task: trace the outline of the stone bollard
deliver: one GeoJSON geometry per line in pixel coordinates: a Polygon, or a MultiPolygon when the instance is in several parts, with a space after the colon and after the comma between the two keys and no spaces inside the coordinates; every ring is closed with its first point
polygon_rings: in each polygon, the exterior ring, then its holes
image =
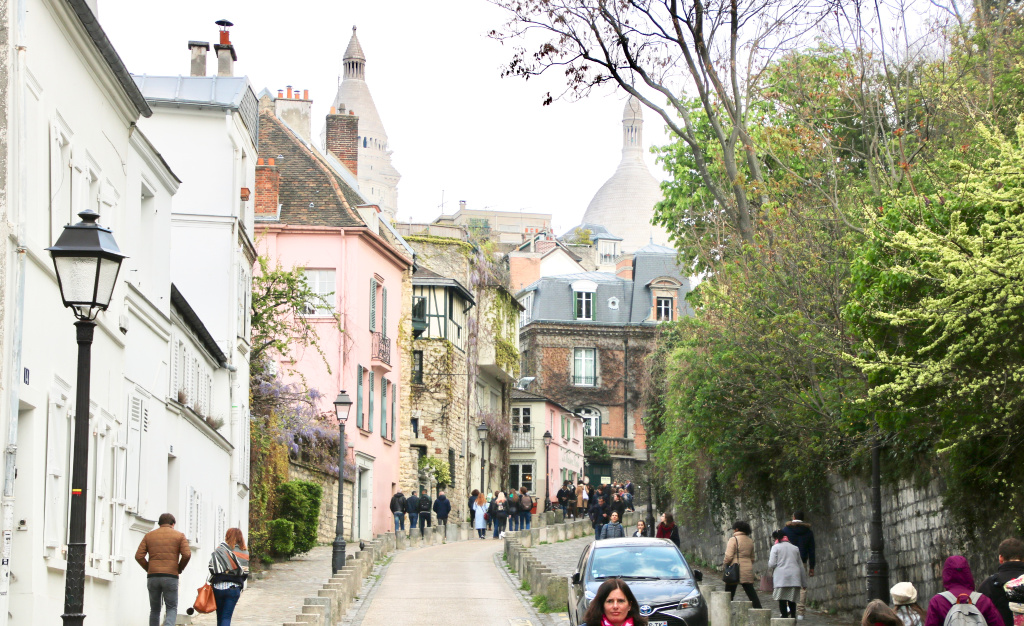
{"type": "Polygon", "coordinates": [[[550,575],[551,571],[549,568],[545,567],[538,563],[533,569],[530,579],[531,589],[531,594],[536,596],[539,595],[546,595],[546,580],[545,575],[550,575]]]}
{"type": "Polygon", "coordinates": [[[559,509],[554,512],[554,523],[559,524],[563,523],[565,520],[564,516],[564,512],[560,509],[559,509]]]}
{"type": "Polygon", "coordinates": [[[752,602],[748,600],[744,601],[739,600],[735,600],[730,602],[731,626],[748,626],[748,611],[752,609],[752,602]]]}
{"type": "Polygon", "coordinates": [[[547,591],[548,605],[551,607],[560,606],[567,601],[568,595],[568,585],[569,579],[563,575],[553,575],[548,578],[547,585],[547,591]]]}
{"type": "Polygon", "coordinates": [[[797,619],[793,618],[775,618],[771,618],[770,626],[796,626],[797,619]]]}
{"type": "Polygon", "coordinates": [[[540,528],[535,527],[530,530],[531,538],[531,546],[538,546],[540,542],[540,528]]]}
{"type": "Polygon", "coordinates": [[[333,606],[330,598],[321,597],[308,597],[304,599],[303,611],[307,613],[307,607],[312,607],[315,613],[315,608],[319,607],[319,612],[323,619],[323,623],[329,625],[334,623],[333,615],[335,615],[333,611],[333,606]]]}
{"type": "Polygon", "coordinates": [[[475,531],[470,523],[466,522],[458,523],[459,529],[459,541],[466,541],[475,536],[475,531]]]}
{"type": "Polygon", "coordinates": [[[543,527],[539,529],[538,539],[539,539],[538,544],[545,543],[550,543],[550,532],[554,529],[551,527],[543,527]]]}
{"type": "Polygon", "coordinates": [[[772,611],[771,609],[750,609],[748,612],[748,626],[770,626],[772,611]]]}
{"type": "Polygon", "coordinates": [[[457,524],[454,523],[444,524],[445,532],[445,538],[448,543],[452,543],[460,540],[459,533],[459,529],[457,524]]]}
{"type": "Polygon", "coordinates": [[[709,599],[709,626],[731,626],[731,595],[727,592],[721,592],[717,591],[711,593],[709,599]]]}
{"type": "Polygon", "coordinates": [[[567,528],[565,524],[560,524],[554,528],[556,528],[556,535],[555,540],[560,542],[567,540],[567,528]]]}

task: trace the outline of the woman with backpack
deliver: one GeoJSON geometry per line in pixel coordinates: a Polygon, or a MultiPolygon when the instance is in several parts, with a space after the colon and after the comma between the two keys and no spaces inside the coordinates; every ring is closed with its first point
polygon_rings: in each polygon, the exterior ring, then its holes
{"type": "Polygon", "coordinates": [[[610,515],[610,521],[606,524],[602,525],[598,539],[608,539],[625,537],[625,532],[620,522],[618,513],[613,511],[610,515]]]}
{"type": "Polygon", "coordinates": [[[226,531],[225,539],[212,553],[208,568],[211,575],[210,581],[216,605],[217,626],[230,626],[234,609],[238,601],[248,575],[249,555],[242,531],[238,528],[231,528],[226,531]]]}
{"type": "Polygon", "coordinates": [[[509,513],[508,506],[508,501],[503,492],[499,491],[496,496],[493,502],[493,539],[497,539],[503,535],[506,525],[509,513]]]}
{"type": "Polygon", "coordinates": [[[528,495],[527,487],[523,486],[520,489],[519,504],[520,530],[531,530],[532,510],[533,504],[532,497],[528,495]]]}
{"type": "Polygon", "coordinates": [[[519,511],[519,494],[517,490],[513,489],[510,493],[508,499],[509,514],[508,519],[508,531],[515,531],[519,530],[519,524],[520,520],[519,511]]]}
{"type": "Polygon", "coordinates": [[[959,555],[952,555],[945,561],[942,573],[942,580],[945,591],[932,597],[928,606],[925,626],[987,626],[1005,626],[1004,620],[989,598],[975,591],[973,575],[966,558],[959,555]],[[956,613],[952,615],[954,603],[958,607],[956,613]]]}

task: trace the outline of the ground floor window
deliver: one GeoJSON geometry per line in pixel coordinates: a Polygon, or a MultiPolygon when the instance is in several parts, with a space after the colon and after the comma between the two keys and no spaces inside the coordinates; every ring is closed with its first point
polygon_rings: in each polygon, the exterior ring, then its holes
{"type": "Polygon", "coordinates": [[[521,487],[526,487],[529,492],[533,492],[534,486],[533,463],[514,463],[510,465],[510,473],[509,478],[511,487],[518,490],[521,487]]]}

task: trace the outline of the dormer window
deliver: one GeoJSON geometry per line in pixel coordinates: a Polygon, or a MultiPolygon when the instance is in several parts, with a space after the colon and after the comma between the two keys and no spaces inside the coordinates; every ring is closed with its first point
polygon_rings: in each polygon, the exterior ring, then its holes
{"type": "Polygon", "coordinates": [[[652,295],[652,310],[650,319],[659,322],[670,322],[677,318],[677,300],[682,283],[676,277],[664,276],[647,283],[652,295]]]}
{"type": "Polygon", "coordinates": [[[580,292],[578,291],[574,293],[574,317],[578,320],[593,320],[593,293],[587,292],[580,292]]]}
{"type": "Polygon", "coordinates": [[[657,321],[673,321],[674,302],[674,298],[668,297],[658,297],[656,300],[656,317],[657,321]]]}

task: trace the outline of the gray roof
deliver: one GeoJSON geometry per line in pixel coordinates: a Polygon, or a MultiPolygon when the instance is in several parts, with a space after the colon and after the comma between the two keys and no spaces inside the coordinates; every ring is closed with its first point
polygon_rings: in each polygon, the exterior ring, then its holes
{"type": "Polygon", "coordinates": [[[680,315],[692,315],[692,311],[685,302],[685,295],[691,290],[690,283],[676,262],[676,251],[657,245],[664,250],[653,249],[637,253],[633,261],[634,278],[629,280],[610,273],[590,272],[544,277],[521,290],[518,295],[520,301],[532,291],[533,295],[530,317],[532,321],[544,321],[585,325],[620,325],[657,324],[652,318],[652,301],[651,282],[663,276],[681,282],[678,292],[680,315]],[[588,280],[596,283],[593,301],[593,320],[574,320],[574,295],[572,284],[580,280],[588,280]]]}
{"type": "Polygon", "coordinates": [[[543,401],[551,403],[567,413],[573,414],[573,412],[554,400],[541,395],[532,393],[518,388],[512,388],[510,396],[512,401],[543,401]]]}
{"type": "Polygon", "coordinates": [[[247,77],[219,76],[153,76],[132,74],[132,77],[148,103],[157,106],[187,106],[201,108],[220,108],[238,111],[254,143],[258,147],[258,101],[247,77]]]}
{"type": "Polygon", "coordinates": [[[603,240],[623,241],[623,238],[612,233],[604,226],[600,224],[588,223],[582,223],[563,235],[558,239],[563,240],[581,230],[591,230],[590,239],[594,241],[603,240]]]}
{"type": "Polygon", "coordinates": [[[435,286],[452,287],[466,300],[471,304],[475,304],[475,300],[470,291],[463,286],[460,282],[454,279],[442,276],[434,272],[423,266],[415,266],[414,273],[412,279],[412,284],[422,286],[435,286]]]}

